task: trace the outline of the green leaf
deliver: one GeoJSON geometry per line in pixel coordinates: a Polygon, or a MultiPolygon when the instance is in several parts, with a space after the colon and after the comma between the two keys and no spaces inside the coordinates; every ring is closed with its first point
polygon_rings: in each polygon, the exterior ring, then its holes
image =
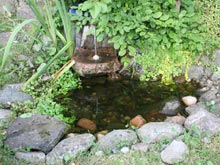
{"type": "Polygon", "coordinates": [[[94,5],[94,9],[93,7],[90,11],[93,19],[94,18],[95,19],[96,17],[97,19],[97,17],[100,13],[102,9],[102,4],[100,2],[96,2],[94,5]]]}
{"type": "Polygon", "coordinates": [[[93,3],[90,1],[85,1],[84,3],[79,5],[80,8],[81,6],[81,10],[85,11],[93,7],[93,3]]]}
{"type": "Polygon", "coordinates": [[[120,44],[117,42],[115,43],[114,44],[114,49],[119,49],[120,48],[120,44]]]}
{"type": "Polygon", "coordinates": [[[121,49],[119,52],[119,56],[124,56],[126,53],[126,49],[121,49]]]}
{"type": "Polygon", "coordinates": [[[128,48],[130,55],[134,55],[132,56],[136,55],[136,49],[134,47],[130,46],[128,46],[128,48]]]}
{"type": "Polygon", "coordinates": [[[164,16],[160,17],[160,20],[165,21],[169,19],[169,15],[162,15],[164,16]]]}
{"type": "Polygon", "coordinates": [[[162,12],[157,12],[152,15],[152,16],[157,19],[161,17],[162,16],[162,12]]]}

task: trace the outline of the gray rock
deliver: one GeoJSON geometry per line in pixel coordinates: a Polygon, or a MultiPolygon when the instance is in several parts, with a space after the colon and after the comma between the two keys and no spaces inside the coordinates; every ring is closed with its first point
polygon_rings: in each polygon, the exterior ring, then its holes
{"type": "Polygon", "coordinates": [[[26,101],[30,101],[33,102],[33,98],[30,95],[23,92],[18,91],[13,89],[2,89],[4,90],[0,90],[0,104],[2,104],[5,108],[10,107],[11,104],[19,102],[22,103],[26,101]]]}
{"type": "Polygon", "coordinates": [[[178,124],[183,125],[186,119],[184,116],[174,116],[172,117],[167,117],[165,120],[165,122],[174,123],[178,124]]]}
{"type": "Polygon", "coordinates": [[[125,146],[130,146],[138,141],[136,133],[134,131],[125,129],[126,130],[115,130],[109,133],[102,138],[98,141],[97,145],[100,150],[107,151],[117,150],[125,146]]]}
{"type": "Polygon", "coordinates": [[[17,8],[17,17],[23,19],[28,19],[35,18],[35,15],[30,7],[24,2],[20,2],[19,6],[17,8]]]}
{"type": "Polygon", "coordinates": [[[193,65],[191,65],[189,69],[188,74],[189,79],[195,80],[196,81],[200,81],[200,80],[204,75],[204,70],[202,69],[205,69],[201,66],[193,65]]]}
{"type": "Polygon", "coordinates": [[[191,114],[186,120],[184,124],[185,128],[188,130],[199,131],[201,133],[208,133],[208,135],[212,135],[216,133],[220,133],[220,118],[218,118],[213,114],[205,110],[200,110],[196,112],[191,114]],[[197,130],[194,130],[195,129],[197,130]]]}
{"type": "Polygon", "coordinates": [[[205,103],[200,102],[198,103],[185,108],[185,111],[190,115],[195,113],[201,110],[205,110],[203,111],[208,110],[207,105],[206,107],[205,103]]]}
{"type": "Polygon", "coordinates": [[[4,9],[4,7],[6,7],[9,13],[10,12],[12,14],[16,14],[17,4],[18,6],[18,1],[16,0],[0,0],[0,5],[1,3],[0,10],[0,14],[5,14],[6,12],[4,9]]]}
{"type": "MultiPolygon", "coordinates": [[[[4,32],[0,33],[0,45],[5,46],[6,46],[6,45],[11,34],[11,32],[4,32]]],[[[1,1],[2,0],[0,0],[0,1],[1,1]]]]}
{"type": "Polygon", "coordinates": [[[0,127],[4,126],[4,124],[9,122],[12,118],[12,111],[10,110],[0,109],[0,127]]]}
{"type": "Polygon", "coordinates": [[[46,157],[44,153],[42,152],[16,152],[15,157],[20,160],[23,160],[27,162],[33,164],[31,165],[35,164],[37,165],[45,163],[46,159],[46,157]]]}
{"type": "Polygon", "coordinates": [[[40,115],[36,114],[28,118],[22,118],[18,117],[7,129],[6,144],[12,151],[17,151],[22,148],[29,147],[34,150],[43,151],[44,153],[48,153],[59,141],[63,136],[65,132],[66,125],[62,122],[55,118],[50,117],[45,115],[40,115]]]}
{"type": "Polygon", "coordinates": [[[211,101],[217,99],[217,95],[218,91],[217,89],[213,89],[211,90],[210,90],[206,92],[200,96],[199,101],[204,102],[211,101]]]}
{"type": "Polygon", "coordinates": [[[187,145],[181,141],[177,141],[175,140],[161,152],[161,158],[165,163],[172,164],[182,162],[185,158],[185,156],[189,153],[189,149],[187,145]]]}
{"type": "Polygon", "coordinates": [[[137,143],[131,146],[132,151],[133,150],[138,151],[145,152],[149,151],[150,147],[150,145],[146,143],[137,143]]]}
{"type": "Polygon", "coordinates": [[[24,84],[25,83],[17,83],[13,84],[7,84],[3,86],[3,90],[12,90],[19,91],[24,84]]]}
{"type": "MultiPolygon", "coordinates": [[[[150,144],[148,143],[153,143],[157,142],[158,138],[161,138],[161,135],[165,135],[169,137],[168,138],[172,137],[173,138],[182,134],[183,134],[183,127],[180,125],[175,123],[161,122],[150,122],[152,123],[147,123],[137,130],[137,134],[140,140],[145,143],[150,144]]],[[[166,138],[165,136],[164,138],[166,138]]]]}
{"type": "Polygon", "coordinates": [[[214,63],[216,67],[219,67],[220,65],[220,50],[216,50],[213,54],[214,59],[214,63]]]}
{"type": "Polygon", "coordinates": [[[210,78],[212,81],[218,81],[220,78],[220,74],[216,72],[214,72],[210,78]]]}
{"type": "Polygon", "coordinates": [[[55,146],[55,147],[46,157],[46,162],[49,164],[62,164],[63,161],[70,158],[74,158],[78,154],[84,151],[86,151],[93,145],[95,138],[92,134],[80,134],[82,135],[77,135],[73,137],[68,138],[63,140],[55,146]]]}
{"type": "Polygon", "coordinates": [[[176,115],[182,108],[181,103],[178,98],[171,98],[168,102],[167,101],[160,112],[163,114],[172,115],[176,115]]]}

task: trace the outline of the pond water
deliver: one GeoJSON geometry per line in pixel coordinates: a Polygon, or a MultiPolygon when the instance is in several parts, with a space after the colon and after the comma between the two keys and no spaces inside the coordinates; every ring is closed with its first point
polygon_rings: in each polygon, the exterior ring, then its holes
{"type": "MultiPolygon", "coordinates": [[[[97,131],[105,130],[122,129],[126,127],[130,120],[137,115],[142,115],[148,122],[153,121],[163,121],[167,115],[162,114],[159,112],[165,103],[171,96],[175,96],[179,98],[183,96],[195,94],[196,87],[196,83],[185,83],[166,86],[158,82],[142,82],[125,78],[120,80],[114,81],[109,80],[107,77],[97,77],[95,78],[82,78],[82,89],[79,89],[71,91],[65,96],[59,97],[59,102],[64,105],[68,107],[68,115],[75,115],[77,119],[84,118],[90,119],[96,123],[97,127],[97,131]]],[[[75,126],[73,132],[85,132],[87,131],[75,126]]],[[[184,111],[180,113],[184,115],[184,111]]]]}

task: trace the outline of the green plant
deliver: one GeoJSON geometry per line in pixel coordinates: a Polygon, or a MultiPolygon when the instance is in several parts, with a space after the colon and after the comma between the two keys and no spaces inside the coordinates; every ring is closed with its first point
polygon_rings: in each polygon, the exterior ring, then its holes
{"type": "Polygon", "coordinates": [[[96,26],[97,41],[101,41],[106,37],[110,38],[109,42],[114,44],[114,48],[119,50],[118,54],[126,67],[132,58],[135,63],[141,65],[142,69],[142,73],[141,80],[155,79],[160,75],[162,75],[164,81],[170,81],[172,77],[182,73],[182,67],[185,66],[187,73],[187,68],[190,63],[204,51],[204,46],[207,44],[204,39],[205,26],[202,22],[200,8],[197,8],[196,3],[191,0],[182,1],[180,11],[177,10],[175,1],[171,0],[151,0],[131,1],[119,0],[121,1],[105,0],[96,1],[88,0],[78,6],[78,16],[73,16],[73,20],[78,20],[78,29],[88,22],[96,26]],[[89,19],[89,14],[90,12],[92,19],[89,19]],[[82,16],[82,12],[86,13],[82,16]]]}
{"type": "Polygon", "coordinates": [[[48,70],[48,69],[54,62],[56,60],[67,50],[68,55],[69,59],[72,55],[74,47],[74,44],[72,36],[72,27],[71,22],[68,15],[65,4],[63,0],[61,2],[57,0],[55,2],[55,6],[58,10],[58,13],[62,22],[62,26],[64,31],[63,35],[59,30],[58,26],[56,23],[56,19],[57,19],[54,13],[50,11],[53,11],[52,3],[51,5],[48,1],[45,1],[45,6],[46,14],[42,14],[35,1],[36,0],[29,0],[28,3],[29,5],[32,9],[41,25],[43,30],[48,37],[52,40],[53,44],[52,52],[51,55],[53,56],[48,57],[48,62],[40,69],[25,83],[24,87],[28,85],[30,82],[35,80],[48,70]],[[62,48],[59,52],[58,38],[63,44],[62,48]]]}
{"type": "Polygon", "coordinates": [[[33,105],[29,111],[27,107],[25,112],[30,112],[37,113],[46,114],[50,116],[55,117],[67,123],[73,123],[75,120],[75,116],[68,116],[68,109],[64,106],[56,102],[56,98],[60,95],[66,95],[69,90],[77,88],[80,86],[80,81],[78,77],[69,70],[68,70],[56,81],[52,81],[45,83],[47,84],[42,84],[39,82],[32,82],[27,86],[25,90],[30,94],[32,95],[35,101],[34,106],[33,105]]]}
{"type": "Polygon", "coordinates": [[[15,37],[20,30],[26,25],[31,23],[35,21],[34,19],[28,19],[30,20],[26,20],[22,22],[22,23],[15,27],[10,37],[4,50],[4,52],[3,56],[1,60],[1,64],[0,69],[2,71],[4,70],[5,66],[10,54],[10,50],[15,37]]]}
{"type": "Polygon", "coordinates": [[[210,112],[215,112],[216,108],[215,105],[215,101],[214,100],[212,101],[206,102],[205,104],[209,109],[210,112]]]}

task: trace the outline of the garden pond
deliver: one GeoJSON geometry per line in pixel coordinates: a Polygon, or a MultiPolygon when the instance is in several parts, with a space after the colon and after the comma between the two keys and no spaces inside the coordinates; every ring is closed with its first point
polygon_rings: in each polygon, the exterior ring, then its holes
{"type": "MultiPolygon", "coordinates": [[[[123,78],[119,80],[113,81],[108,79],[108,77],[96,77],[94,78],[82,78],[82,87],[79,89],[71,91],[65,96],[60,96],[57,98],[60,103],[68,108],[68,112],[64,115],[69,116],[73,115],[76,116],[76,120],[83,118],[89,119],[95,122],[97,127],[97,131],[107,130],[110,131],[114,129],[122,129],[126,127],[131,119],[137,115],[141,115],[145,118],[147,122],[163,121],[168,115],[163,114],[160,112],[165,103],[172,97],[176,97],[180,99],[184,96],[189,95],[196,95],[197,84],[192,82],[177,83],[170,85],[165,85],[155,81],[153,82],[141,82],[137,80],[123,78]]],[[[86,131],[74,125],[74,132],[82,133],[86,131]]],[[[183,110],[180,114],[185,115],[183,110]]]]}

